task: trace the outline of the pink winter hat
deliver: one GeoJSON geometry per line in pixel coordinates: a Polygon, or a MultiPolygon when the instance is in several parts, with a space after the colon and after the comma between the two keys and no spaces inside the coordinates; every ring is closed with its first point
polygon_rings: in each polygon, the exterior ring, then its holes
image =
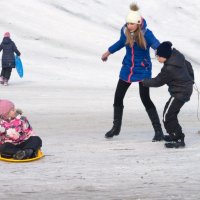
{"type": "Polygon", "coordinates": [[[5,32],[4,35],[4,37],[10,37],[10,33],[9,32],[5,32]]]}
{"type": "Polygon", "coordinates": [[[4,99],[2,100],[0,100],[0,118],[6,118],[8,114],[11,110],[15,108],[15,106],[11,101],[4,99]]]}

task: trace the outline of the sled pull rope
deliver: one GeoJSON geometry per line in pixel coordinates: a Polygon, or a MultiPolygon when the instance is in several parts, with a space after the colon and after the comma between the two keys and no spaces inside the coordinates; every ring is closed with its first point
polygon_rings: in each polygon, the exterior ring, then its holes
{"type": "Polygon", "coordinates": [[[199,95],[200,93],[198,88],[195,82],[194,83],[194,88],[196,91],[198,95],[198,99],[197,110],[197,118],[200,122],[199,113],[199,95]]]}

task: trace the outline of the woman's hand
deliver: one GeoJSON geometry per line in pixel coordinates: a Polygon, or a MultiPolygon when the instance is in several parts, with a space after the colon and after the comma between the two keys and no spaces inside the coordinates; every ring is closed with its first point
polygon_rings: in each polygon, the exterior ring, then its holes
{"type": "Polygon", "coordinates": [[[104,62],[107,61],[108,58],[111,53],[108,51],[104,53],[101,58],[103,62],[104,60],[104,62]]]}

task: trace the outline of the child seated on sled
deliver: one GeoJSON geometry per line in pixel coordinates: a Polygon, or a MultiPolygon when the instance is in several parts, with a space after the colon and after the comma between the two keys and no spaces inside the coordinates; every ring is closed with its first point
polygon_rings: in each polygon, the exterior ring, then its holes
{"type": "Polygon", "coordinates": [[[7,100],[0,100],[0,153],[2,157],[11,158],[13,158],[19,160],[31,158],[36,156],[38,151],[41,147],[42,145],[42,141],[39,137],[34,135],[32,128],[29,123],[26,117],[22,116],[22,111],[20,110],[16,110],[14,105],[11,101],[7,100]]]}
{"type": "Polygon", "coordinates": [[[165,128],[169,136],[165,136],[164,139],[169,142],[164,145],[168,148],[177,148],[185,146],[184,138],[185,136],[179,123],[177,116],[185,102],[189,101],[192,94],[194,81],[194,75],[193,71],[192,66],[179,51],[174,48],[172,49],[172,42],[163,42],[158,46],[156,54],[157,58],[159,62],[164,64],[160,72],[155,78],[142,80],[143,85],[147,87],[159,87],[167,84],[169,89],[168,90],[171,96],[165,106],[163,113],[163,120],[165,128]]]}

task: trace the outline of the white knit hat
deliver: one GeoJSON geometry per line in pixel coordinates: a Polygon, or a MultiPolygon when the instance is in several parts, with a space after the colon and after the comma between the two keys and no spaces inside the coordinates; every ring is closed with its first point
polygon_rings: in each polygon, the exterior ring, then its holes
{"type": "Polygon", "coordinates": [[[126,22],[129,23],[141,24],[142,22],[142,18],[139,12],[137,11],[130,11],[126,18],[126,22]]]}
{"type": "Polygon", "coordinates": [[[141,24],[142,22],[142,17],[139,11],[139,6],[138,8],[137,4],[134,3],[130,5],[130,9],[129,13],[126,18],[126,22],[129,23],[141,24]]]}

